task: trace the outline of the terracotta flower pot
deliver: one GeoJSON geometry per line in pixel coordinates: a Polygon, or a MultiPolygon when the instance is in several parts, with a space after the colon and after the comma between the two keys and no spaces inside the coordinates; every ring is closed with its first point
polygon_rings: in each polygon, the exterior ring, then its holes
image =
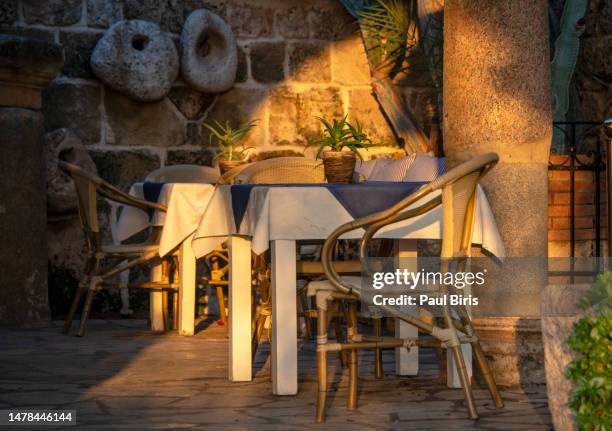
{"type": "Polygon", "coordinates": [[[220,174],[223,175],[230,170],[241,165],[245,164],[246,162],[242,160],[220,160],[219,163],[220,174]]]}
{"type": "Polygon", "coordinates": [[[353,152],[345,151],[326,151],[322,153],[325,176],[329,183],[350,183],[352,179],[356,163],[356,157],[353,152]]]}

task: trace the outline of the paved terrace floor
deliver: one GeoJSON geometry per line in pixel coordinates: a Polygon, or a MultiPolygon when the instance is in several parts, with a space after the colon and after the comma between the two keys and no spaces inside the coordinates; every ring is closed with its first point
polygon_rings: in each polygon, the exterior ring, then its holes
{"type": "Polygon", "coordinates": [[[277,397],[272,395],[266,344],[258,353],[255,364],[255,377],[252,383],[230,383],[227,379],[227,344],[222,327],[211,326],[194,337],[187,338],[172,334],[154,334],[147,331],[144,321],[131,320],[115,321],[91,320],[85,338],[59,334],[59,322],[48,328],[33,330],[0,330],[0,409],[15,408],[76,409],[79,430],[191,429],[270,430],[332,429],[369,430],[550,430],[551,426],[544,387],[503,390],[506,409],[495,410],[485,390],[476,390],[477,405],[482,417],[477,421],[467,420],[460,390],[449,389],[439,383],[433,351],[421,349],[421,376],[397,378],[393,373],[393,351],[385,353],[385,379],[374,380],[371,352],[361,354],[359,405],[357,411],[349,412],[345,409],[347,386],[347,370],[343,370],[336,359],[331,361],[330,372],[333,377],[328,405],[328,419],[325,425],[314,424],[314,404],[316,392],[316,371],[314,343],[310,341],[300,345],[299,366],[300,391],[297,396],[277,397]]]}

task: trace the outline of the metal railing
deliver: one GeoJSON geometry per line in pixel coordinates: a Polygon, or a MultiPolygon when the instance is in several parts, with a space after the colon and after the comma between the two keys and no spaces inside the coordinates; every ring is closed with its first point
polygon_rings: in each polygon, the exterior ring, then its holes
{"type": "MultiPolygon", "coordinates": [[[[553,123],[554,128],[562,133],[565,140],[563,147],[568,149],[565,153],[566,159],[556,164],[549,162],[548,171],[569,171],[569,188],[570,198],[569,207],[570,259],[570,270],[549,272],[550,275],[589,276],[596,275],[600,270],[599,265],[595,264],[592,271],[576,271],[573,266],[574,262],[576,245],[576,172],[585,171],[593,173],[594,195],[594,231],[595,235],[594,254],[596,258],[602,257],[602,234],[601,230],[602,218],[601,203],[602,177],[601,173],[606,172],[606,167],[611,165],[610,147],[612,140],[612,120],[607,120],[603,122],[557,122],[553,123]],[[603,161],[605,153],[607,160],[603,161]]],[[[610,211],[608,210],[606,224],[608,228],[608,245],[610,245],[610,236],[611,228],[610,211]]],[[[607,191],[608,201],[608,208],[610,207],[610,187],[607,191]]],[[[608,185],[610,182],[611,172],[608,172],[608,185]]],[[[611,247],[607,247],[610,254],[611,247]]]]}

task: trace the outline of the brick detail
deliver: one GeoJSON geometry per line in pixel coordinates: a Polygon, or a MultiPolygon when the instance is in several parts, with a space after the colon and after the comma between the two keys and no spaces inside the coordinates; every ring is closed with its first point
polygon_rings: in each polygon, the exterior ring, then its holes
{"type": "MultiPolygon", "coordinates": [[[[570,171],[549,171],[548,231],[549,248],[559,249],[559,243],[567,243],[570,239],[570,201],[571,197],[570,190],[570,171]]],[[[596,239],[595,224],[595,173],[588,171],[575,171],[575,177],[574,188],[575,192],[574,203],[574,230],[576,242],[592,241],[596,239]]],[[[601,173],[600,192],[600,202],[601,230],[602,240],[607,238],[606,219],[607,215],[606,186],[605,173],[601,173]]],[[[568,166],[569,162],[566,156],[553,156],[549,158],[553,164],[568,166]]],[[[588,162],[587,156],[579,156],[580,161],[588,162]]],[[[569,245],[566,250],[569,256],[569,245]]],[[[580,254],[577,246],[577,255],[580,254]]]]}

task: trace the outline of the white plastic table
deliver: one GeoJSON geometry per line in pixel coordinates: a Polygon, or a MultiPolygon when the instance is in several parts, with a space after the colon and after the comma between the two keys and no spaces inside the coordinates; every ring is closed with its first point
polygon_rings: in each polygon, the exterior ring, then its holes
{"type": "MultiPolygon", "coordinates": [[[[279,395],[292,395],[298,392],[297,363],[296,267],[296,240],[325,239],[338,226],[354,219],[326,187],[298,186],[278,187],[258,186],[253,188],[240,226],[236,226],[232,206],[231,186],[218,186],[215,191],[195,233],[192,245],[196,256],[203,256],[214,249],[219,243],[229,237],[230,271],[229,278],[229,378],[233,381],[248,381],[252,380],[251,337],[251,251],[259,254],[271,247],[272,281],[272,371],[273,393],[279,395]]],[[[439,207],[423,215],[382,229],[376,237],[397,239],[399,257],[416,257],[416,239],[440,239],[442,230],[442,213],[439,207]]],[[[473,241],[497,256],[504,257],[505,251],[490,208],[483,191],[479,187],[473,241]]],[[[415,375],[418,371],[418,349],[414,348],[409,352],[405,349],[396,349],[396,372],[401,375],[415,375]]],[[[401,321],[396,328],[396,333],[404,337],[417,337],[417,329],[401,321]]],[[[359,238],[365,233],[362,229],[348,233],[344,238],[359,238]]],[[[455,387],[460,383],[452,371],[449,375],[449,385],[455,387]]],[[[418,201],[413,207],[420,205],[426,201],[418,201]]]]}

